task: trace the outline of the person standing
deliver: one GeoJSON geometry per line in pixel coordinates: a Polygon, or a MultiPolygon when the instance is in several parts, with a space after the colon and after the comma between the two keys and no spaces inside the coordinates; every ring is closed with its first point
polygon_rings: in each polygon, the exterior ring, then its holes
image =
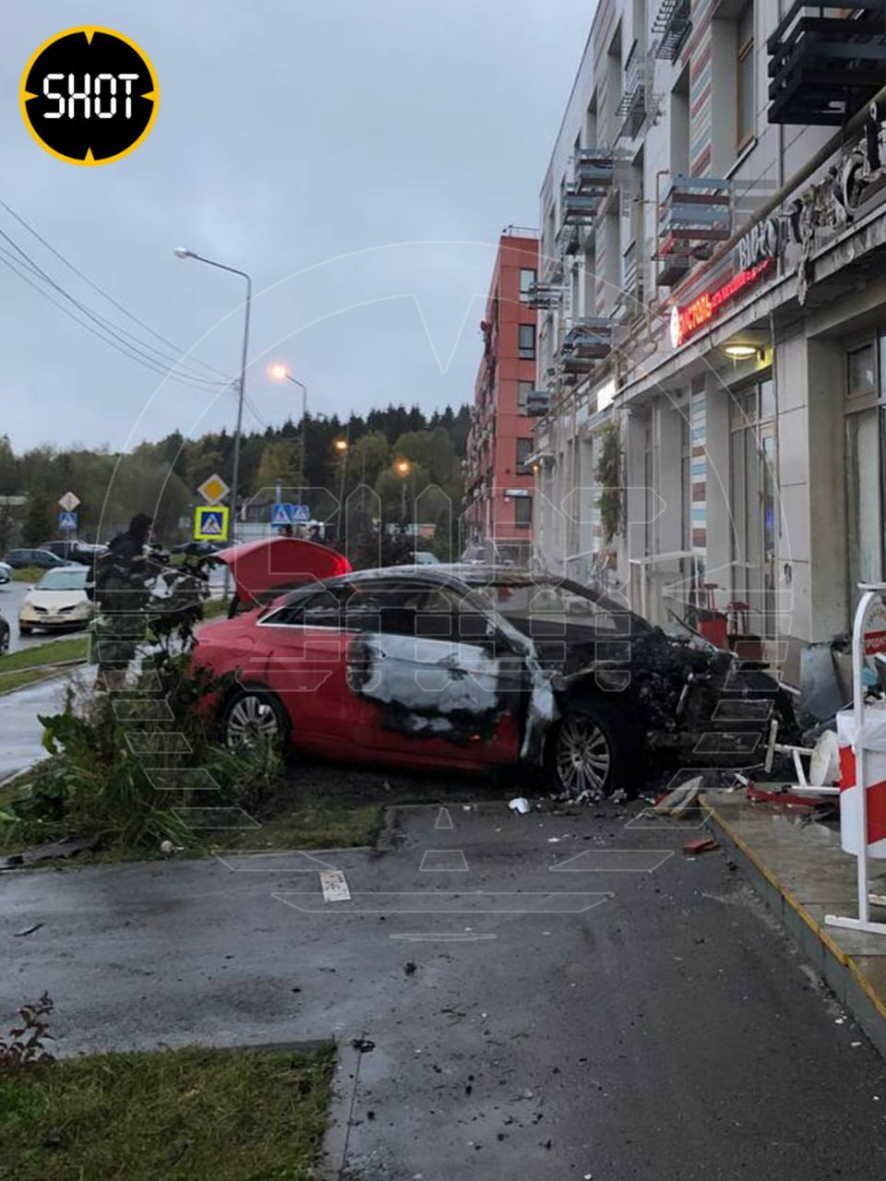
{"type": "Polygon", "coordinates": [[[160,568],[157,563],[146,551],[154,521],[148,514],[138,513],[131,520],[127,530],[119,534],[110,542],[107,553],[96,560],[92,577],[92,595],[99,611],[94,627],[93,640],[97,650],[98,671],[96,689],[108,691],[122,689],[125,684],[127,670],[136,653],[138,643],[144,640],[146,632],[146,607],[150,594],[150,584],[160,568]]]}

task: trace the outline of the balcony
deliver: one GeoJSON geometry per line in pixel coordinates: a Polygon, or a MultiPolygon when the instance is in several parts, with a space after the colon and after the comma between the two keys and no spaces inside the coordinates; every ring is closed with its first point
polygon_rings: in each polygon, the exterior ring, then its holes
{"type": "Polygon", "coordinates": [[[624,89],[616,112],[624,121],[617,139],[633,139],[637,137],[645,124],[647,115],[647,71],[645,59],[638,54],[636,41],[625,64],[624,73],[624,89]]]}
{"type": "Polygon", "coordinates": [[[851,0],[838,6],[843,15],[836,15],[835,8],[798,2],[793,4],[767,42],[770,59],[768,70],[770,78],[768,119],[770,123],[828,125],[839,126],[874,97],[886,77],[886,15],[881,1],[851,0]]]}
{"type": "Polygon", "coordinates": [[[684,45],[692,29],[691,14],[691,0],[663,0],[652,26],[652,32],[659,37],[655,55],[660,60],[675,61],[684,45]]]}
{"type": "Polygon", "coordinates": [[[551,403],[551,396],[549,391],[543,390],[530,390],[527,395],[525,407],[525,413],[530,416],[536,417],[540,417],[548,413],[551,403]]]}
{"type": "Polygon", "coordinates": [[[661,264],[656,277],[657,286],[672,286],[686,274],[694,261],[704,256],[708,244],[727,240],[732,234],[733,208],[731,181],[710,177],[690,177],[678,175],[659,207],[658,230],[658,247],[654,257],[661,264]]]}
{"type": "Polygon", "coordinates": [[[576,255],[580,250],[582,245],[582,227],[574,224],[564,223],[558,232],[555,241],[555,245],[561,257],[576,255]]]}
{"type": "Polygon", "coordinates": [[[563,195],[562,220],[564,225],[579,226],[589,226],[593,224],[595,214],[600,201],[599,195],[579,193],[575,185],[568,185],[563,195]]]}
{"type": "Polygon", "coordinates": [[[576,194],[584,196],[591,196],[599,199],[605,196],[611,188],[614,180],[614,154],[612,149],[597,147],[580,148],[576,153],[574,164],[574,183],[573,188],[576,194]]]}
{"type": "Polygon", "coordinates": [[[561,305],[563,297],[563,288],[553,283],[535,282],[529,286],[526,292],[524,301],[527,307],[538,309],[550,309],[557,308],[561,305]]]}
{"type": "Polygon", "coordinates": [[[612,350],[612,323],[608,317],[586,317],[576,321],[564,337],[560,350],[560,362],[565,363],[567,359],[576,360],[594,360],[606,358],[612,350]]]}

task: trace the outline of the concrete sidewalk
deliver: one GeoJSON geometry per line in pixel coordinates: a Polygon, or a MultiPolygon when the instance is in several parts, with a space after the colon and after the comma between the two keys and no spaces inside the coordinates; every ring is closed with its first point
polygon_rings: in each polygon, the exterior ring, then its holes
{"type": "Polygon", "coordinates": [[[375,1181],[529,1178],[546,1181],[591,1177],[596,1181],[714,1181],[777,1176],[782,1181],[837,1176],[869,1181],[886,1176],[886,1067],[719,853],[686,859],[681,844],[698,830],[609,807],[566,815],[513,815],[502,805],[487,809],[398,808],[391,852],[348,850],[4,874],[0,877],[1,1014],[48,988],[56,1003],[53,1026],[61,1052],[128,1046],[289,1042],[335,1035],[342,1049],[325,1176],[375,1181]],[[343,874],[350,899],[329,901],[333,869],[343,874]]]}
{"type": "MultiPolygon", "coordinates": [[[[856,860],[841,850],[839,832],[821,824],[804,822],[804,810],[787,811],[749,802],[742,793],[715,790],[706,792],[703,800],[717,829],[745,863],[763,897],[787,927],[843,1004],[850,1010],[882,1053],[886,1056],[886,937],[824,925],[825,914],[855,915],[857,911],[856,860]]],[[[886,893],[886,862],[871,861],[872,889],[886,893]]],[[[886,923],[886,908],[872,907],[872,919],[886,923]]]]}

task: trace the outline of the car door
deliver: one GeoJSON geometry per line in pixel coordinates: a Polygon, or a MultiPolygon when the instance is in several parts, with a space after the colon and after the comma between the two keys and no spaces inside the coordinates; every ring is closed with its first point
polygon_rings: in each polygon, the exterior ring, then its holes
{"type": "Polygon", "coordinates": [[[470,768],[516,762],[526,702],[526,671],[522,659],[497,632],[493,620],[449,588],[400,580],[387,580],[363,589],[362,601],[350,600],[346,625],[353,635],[347,655],[348,688],[352,696],[371,706],[367,724],[356,733],[359,744],[375,755],[417,765],[462,765],[470,768]]]}
{"type": "Polygon", "coordinates": [[[265,654],[261,679],[282,701],[292,721],[294,745],[323,754],[351,757],[357,744],[354,736],[357,730],[366,726],[370,707],[347,690],[345,660],[350,638],[343,627],[344,607],[351,590],[345,583],[329,587],[322,587],[297,597],[294,602],[273,610],[257,622],[256,631],[265,654]]]}

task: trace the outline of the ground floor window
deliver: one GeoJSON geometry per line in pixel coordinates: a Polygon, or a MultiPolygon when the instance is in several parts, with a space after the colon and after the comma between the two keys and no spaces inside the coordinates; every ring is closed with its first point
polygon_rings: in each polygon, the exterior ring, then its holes
{"type": "Polygon", "coordinates": [[[730,392],[730,491],[732,570],[732,597],[734,602],[745,604],[748,630],[769,637],[775,636],[775,577],[777,530],[777,494],[775,464],[775,399],[771,376],[730,392]]]}
{"type": "Polygon", "coordinates": [[[886,540],[884,534],[886,495],[886,332],[877,337],[855,342],[846,352],[846,417],[845,450],[849,600],[850,610],[854,611],[858,598],[858,583],[886,580],[886,540]]]}

